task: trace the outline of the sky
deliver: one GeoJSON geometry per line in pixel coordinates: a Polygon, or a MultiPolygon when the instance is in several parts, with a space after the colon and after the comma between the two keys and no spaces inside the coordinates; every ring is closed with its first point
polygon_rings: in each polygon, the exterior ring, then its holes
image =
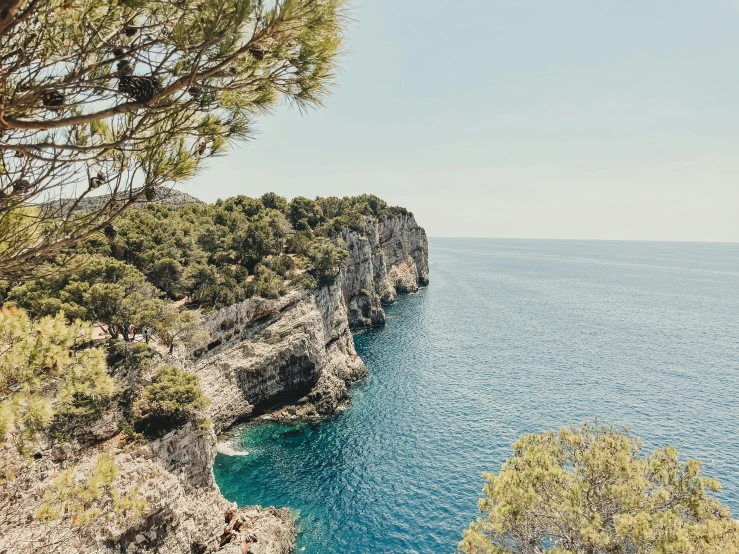
{"type": "Polygon", "coordinates": [[[712,241],[739,241],[739,0],[354,0],[337,85],[323,107],[303,114],[285,105],[258,121],[256,138],[214,161],[196,179],[177,187],[208,202],[242,193],[254,197],[271,190],[287,197],[341,196],[371,193],[411,210],[430,236],[712,241]]]}

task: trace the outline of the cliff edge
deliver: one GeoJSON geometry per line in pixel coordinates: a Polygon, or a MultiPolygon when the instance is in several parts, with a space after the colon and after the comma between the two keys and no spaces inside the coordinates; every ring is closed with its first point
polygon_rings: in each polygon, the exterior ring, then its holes
{"type": "Polygon", "coordinates": [[[121,445],[121,411],[112,407],[70,441],[41,446],[19,492],[16,513],[8,515],[21,537],[0,536],[0,553],[35,552],[33,544],[53,544],[58,552],[197,554],[220,552],[228,554],[290,554],[295,548],[296,526],[288,508],[238,507],[221,496],[213,474],[218,434],[239,422],[259,416],[283,420],[324,418],[340,411],[350,401],[350,386],[367,375],[366,367],[356,352],[351,330],[385,325],[383,306],[393,302],[398,294],[413,292],[428,282],[427,235],[410,213],[397,208],[385,216],[366,216],[339,231],[349,253],[333,283],[311,290],[295,287],[278,299],[253,298],[218,310],[205,318],[211,342],[195,351],[180,345],[164,361],[197,374],[203,392],[210,399],[203,422],[188,424],[144,445],[121,445]],[[114,490],[123,492],[136,485],[147,502],[144,516],[122,526],[100,525],[82,534],[65,521],[47,526],[25,524],[62,468],[73,465],[85,473],[103,452],[114,456],[116,472],[114,490]]]}
{"type": "Polygon", "coordinates": [[[148,532],[134,533],[129,552],[147,551],[159,543],[160,552],[191,553],[186,544],[201,545],[201,552],[243,552],[258,554],[286,554],[294,550],[295,527],[287,511],[255,507],[239,510],[222,498],[212,475],[217,435],[234,424],[260,415],[274,419],[322,418],[339,412],[350,400],[349,386],[368,375],[364,364],[355,351],[351,330],[385,325],[383,306],[392,303],[398,294],[414,292],[429,282],[427,235],[409,212],[382,218],[367,218],[362,228],[342,230],[349,253],[347,263],[334,283],[312,291],[292,291],[278,300],[254,298],[217,311],[205,322],[212,336],[209,347],[195,353],[180,347],[173,357],[177,364],[197,374],[203,391],[211,400],[205,412],[212,422],[212,429],[198,430],[189,427],[172,433],[131,458],[138,464],[153,464],[170,476],[157,482],[173,482],[156,489],[167,493],[150,503],[160,511],[150,522],[148,532]],[[187,529],[186,541],[182,530],[187,529]]]}

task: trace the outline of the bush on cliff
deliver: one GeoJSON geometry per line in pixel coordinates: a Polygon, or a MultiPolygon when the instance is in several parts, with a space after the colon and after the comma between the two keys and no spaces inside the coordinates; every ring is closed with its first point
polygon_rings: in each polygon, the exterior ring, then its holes
{"type": "Polygon", "coordinates": [[[267,267],[261,264],[256,267],[253,280],[248,283],[248,297],[256,296],[271,299],[275,299],[285,294],[286,290],[283,279],[278,274],[267,267]]]}
{"type": "Polygon", "coordinates": [[[311,245],[307,256],[311,267],[310,271],[320,285],[328,285],[333,283],[338,275],[341,269],[343,261],[348,257],[348,252],[342,247],[327,239],[318,239],[311,245]]]}
{"type": "Polygon", "coordinates": [[[513,445],[514,453],[498,474],[484,474],[487,481],[479,507],[483,515],[466,530],[458,549],[469,554],[577,554],[594,553],[725,554],[739,552],[739,522],[731,518],[728,509],[709,494],[719,489],[718,481],[700,475],[701,463],[695,459],[680,463],[677,451],[671,447],[662,448],[645,457],[640,457],[642,443],[629,433],[607,426],[586,424],[582,427],[524,435],[513,445]]]}
{"type": "Polygon", "coordinates": [[[117,382],[107,374],[104,351],[98,348],[88,348],[92,337],[92,327],[79,321],[68,324],[63,313],[33,321],[24,310],[13,308],[1,308],[0,313],[0,346],[2,350],[0,357],[0,443],[7,441],[18,452],[25,456],[30,452],[39,436],[46,431],[56,415],[66,418],[96,418],[103,407],[115,394],[118,389],[117,382]]]}
{"type": "Polygon", "coordinates": [[[169,365],[162,365],[158,369],[150,385],[145,387],[133,406],[133,414],[135,418],[135,427],[137,431],[153,436],[160,434],[193,419],[199,409],[207,405],[207,399],[200,388],[197,375],[169,365]]]}
{"type": "Polygon", "coordinates": [[[146,280],[146,276],[129,264],[107,257],[95,255],[78,259],[75,273],[63,271],[61,266],[49,266],[46,277],[27,282],[12,289],[8,296],[8,303],[24,308],[34,317],[51,316],[63,311],[71,319],[78,318],[103,324],[113,339],[120,336],[129,341],[132,329],[152,325],[163,306],[160,290],[146,280]]]}
{"type": "Polygon", "coordinates": [[[335,197],[311,199],[299,197],[289,202],[274,193],[267,193],[259,199],[238,196],[207,205],[193,204],[176,207],[150,205],[127,213],[117,220],[115,227],[94,235],[78,249],[88,254],[84,259],[80,258],[73,272],[63,258],[49,265],[44,277],[21,284],[10,290],[7,302],[24,307],[34,316],[52,315],[63,309],[68,316],[104,324],[112,338],[121,336],[128,341],[145,327],[155,328],[160,324],[162,310],[167,300],[187,299],[188,306],[215,310],[256,296],[274,298],[283,293],[288,285],[258,267],[265,267],[284,280],[295,280],[293,269],[307,267],[320,286],[333,283],[348,252],[340,237],[346,228],[362,233],[370,221],[388,216],[396,210],[372,195],[342,198],[335,197]]]}

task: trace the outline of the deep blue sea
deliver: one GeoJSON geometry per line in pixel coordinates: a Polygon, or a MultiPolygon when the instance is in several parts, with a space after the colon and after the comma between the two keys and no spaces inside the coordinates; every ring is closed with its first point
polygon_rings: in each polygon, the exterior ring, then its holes
{"type": "Polygon", "coordinates": [[[356,348],[369,367],[370,378],[353,388],[353,401],[348,411],[322,424],[246,425],[236,430],[232,446],[250,452],[248,456],[217,456],[214,473],[224,495],[242,505],[256,504],[292,507],[299,511],[298,553],[454,553],[463,528],[476,516],[483,471],[498,471],[519,434],[576,424],[598,416],[605,422],[632,427],[648,449],[671,444],[685,456],[702,458],[705,473],[722,481],[721,499],[739,514],[739,244],[717,244],[474,239],[431,239],[430,244],[430,286],[389,306],[386,328],[355,335],[356,348]]]}

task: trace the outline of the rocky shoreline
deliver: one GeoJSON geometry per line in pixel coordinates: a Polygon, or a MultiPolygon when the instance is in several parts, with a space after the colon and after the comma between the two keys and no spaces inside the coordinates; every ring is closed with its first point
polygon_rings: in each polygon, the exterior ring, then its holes
{"type": "Polygon", "coordinates": [[[124,482],[142,481],[150,509],[143,525],[112,538],[116,546],[106,551],[182,553],[287,554],[294,551],[296,530],[288,509],[250,507],[239,509],[224,499],[215,483],[212,468],[216,453],[217,435],[235,424],[261,415],[275,420],[320,419],[339,412],[350,400],[349,386],[368,375],[365,367],[355,350],[351,331],[385,324],[383,306],[393,302],[398,294],[414,292],[428,283],[428,247],[424,230],[417,225],[412,214],[406,212],[378,220],[368,219],[363,229],[344,229],[343,236],[350,254],[347,265],[334,284],[312,291],[292,291],[276,301],[256,298],[217,311],[206,323],[212,336],[209,346],[194,353],[180,347],[170,360],[199,376],[201,387],[211,401],[204,413],[213,424],[202,430],[189,425],[139,449],[116,457],[124,482]]]}

